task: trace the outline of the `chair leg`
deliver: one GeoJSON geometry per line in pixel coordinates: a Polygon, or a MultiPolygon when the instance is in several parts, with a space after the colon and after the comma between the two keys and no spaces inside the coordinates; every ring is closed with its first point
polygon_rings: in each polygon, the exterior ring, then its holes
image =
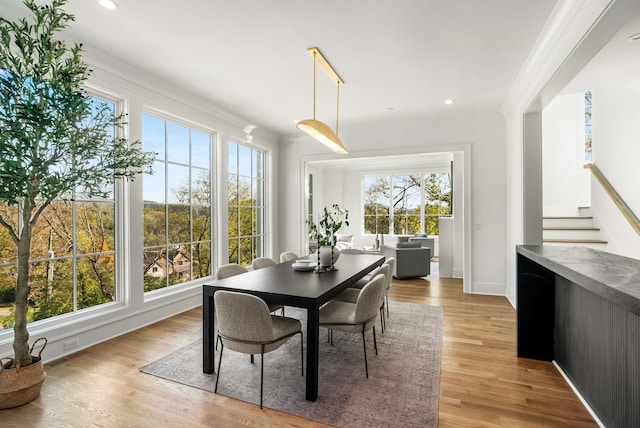
{"type": "Polygon", "coordinates": [[[385,300],[385,304],[387,311],[387,317],[390,317],[389,308],[389,300],[387,295],[385,295],[384,300],[385,300]]]}
{"type": "Polygon", "coordinates": [[[381,305],[380,310],[380,320],[382,332],[383,334],[385,329],[384,318],[384,309],[381,305]]]}
{"type": "Polygon", "coordinates": [[[366,342],[365,337],[364,324],[363,326],[362,335],[364,352],[365,364],[366,378],[368,378],[368,366],[366,348],[366,342]]]}
{"type": "Polygon", "coordinates": [[[376,354],[376,356],[378,355],[377,344],[375,328],[375,326],[374,325],[373,330],[374,346],[376,354]]]}
{"type": "Polygon", "coordinates": [[[216,352],[218,348],[218,345],[220,342],[221,341],[220,336],[216,336],[215,348],[216,352]]]}
{"type": "Polygon", "coordinates": [[[261,370],[260,389],[260,407],[262,410],[263,406],[263,382],[264,362],[264,345],[262,345],[261,360],[261,370]]]}
{"type": "Polygon", "coordinates": [[[252,353],[250,356],[250,360],[251,364],[252,364],[256,363],[254,361],[254,356],[252,353]]]}
{"type": "Polygon", "coordinates": [[[218,382],[220,377],[220,373],[222,356],[223,352],[224,346],[222,342],[220,342],[221,347],[220,352],[218,368],[217,377],[216,375],[216,380],[215,384],[214,393],[217,393],[218,382]]]}
{"type": "Polygon", "coordinates": [[[285,316],[285,308],[283,305],[282,310],[282,316],[285,316]]]}

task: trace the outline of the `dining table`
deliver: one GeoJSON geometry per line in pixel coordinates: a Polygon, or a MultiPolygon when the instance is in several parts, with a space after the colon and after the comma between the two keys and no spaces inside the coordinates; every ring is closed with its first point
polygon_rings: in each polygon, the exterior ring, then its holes
{"type": "MultiPolygon", "coordinates": [[[[248,293],[259,297],[269,304],[271,303],[307,309],[306,344],[306,400],[315,401],[318,396],[319,350],[319,328],[320,308],[347,288],[384,263],[385,257],[380,255],[360,254],[345,254],[340,256],[335,263],[336,270],[317,273],[313,271],[300,271],[293,268],[294,260],[207,283],[203,285],[203,373],[215,373],[215,318],[214,295],[216,291],[223,290],[248,293]]],[[[315,254],[308,257],[313,258],[315,254]]]]}

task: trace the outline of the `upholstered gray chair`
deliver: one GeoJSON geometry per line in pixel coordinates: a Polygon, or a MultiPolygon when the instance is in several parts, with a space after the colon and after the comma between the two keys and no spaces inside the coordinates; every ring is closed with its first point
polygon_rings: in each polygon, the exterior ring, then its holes
{"type": "MultiPolygon", "coordinates": [[[[244,273],[246,273],[249,271],[247,268],[236,263],[228,263],[230,264],[220,265],[216,271],[216,279],[223,279],[244,273]]],[[[276,304],[268,304],[271,313],[281,309],[282,311],[282,315],[284,315],[284,306],[276,304]]],[[[218,343],[216,340],[216,350],[218,343]]],[[[217,325],[217,319],[216,321],[217,325]]]]}
{"type": "MultiPolygon", "coordinates": [[[[389,273],[387,277],[387,281],[386,288],[384,296],[383,306],[386,307],[387,313],[387,317],[389,317],[389,303],[388,294],[391,287],[393,283],[393,273],[395,270],[395,257],[387,257],[385,260],[385,264],[389,265],[389,273]]],[[[386,323],[386,318],[385,321],[386,323]]],[[[386,329],[386,324],[385,327],[386,329]]]]}
{"type": "Polygon", "coordinates": [[[423,247],[418,243],[400,242],[394,247],[383,245],[379,248],[382,255],[395,258],[395,268],[392,275],[399,279],[423,277],[430,275],[430,249],[423,247]]]}
{"type": "Polygon", "coordinates": [[[361,290],[356,303],[352,303],[333,300],[329,302],[320,309],[320,326],[324,327],[329,329],[329,335],[331,336],[334,330],[350,332],[361,332],[363,341],[366,377],[368,378],[368,366],[366,348],[365,332],[369,330],[373,330],[374,345],[377,356],[377,345],[375,333],[375,321],[378,316],[380,305],[386,285],[384,274],[378,274],[361,290]]]}
{"type": "MultiPolygon", "coordinates": [[[[345,290],[333,299],[336,300],[352,303],[356,303],[356,302],[363,287],[359,288],[355,287],[350,287],[345,290]]],[[[385,275],[385,287],[387,280],[387,276],[389,276],[390,270],[389,266],[385,263],[374,270],[371,275],[366,281],[364,285],[368,284],[376,275],[381,274],[385,275]]]]}
{"type": "MultiPolygon", "coordinates": [[[[252,260],[252,270],[256,270],[268,267],[277,264],[276,261],[271,258],[267,257],[259,257],[252,260]]],[[[278,310],[282,310],[282,316],[285,312],[283,305],[273,304],[268,304],[270,312],[274,312],[278,310]]]]}
{"type": "Polygon", "coordinates": [[[238,264],[234,263],[229,263],[231,264],[227,264],[219,266],[216,272],[216,279],[222,279],[248,272],[248,269],[238,264]]]}
{"type": "Polygon", "coordinates": [[[301,340],[301,372],[304,376],[303,349],[303,337],[300,321],[292,318],[271,315],[267,304],[259,298],[249,294],[225,291],[217,291],[214,295],[215,312],[218,320],[218,331],[217,335],[221,341],[221,345],[217,375],[214,392],[217,392],[218,383],[221,376],[221,365],[223,353],[225,348],[241,353],[261,355],[260,389],[260,408],[262,408],[263,400],[263,388],[264,354],[276,350],[295,334],[300,334],[301,340]]]}
{"type": "MultiPolygon", "coordinates": [[[[383,274],[385,277],[385,292],[380,303],[380,321],[382,332],[386,329],[386,321],[384,312],[386,293],[390,285],[388,285],[392,280],[392,265],[385,260],[385,263],[374,271],[375,272],[374,276],[378,274],[383,274]]],[[[334,299],[337,300],[352,303],[356,303],[362,289],[354,287],[345,290],[334,299]]],[[[393,259],[390,263],[394,263],[393,259]]]]}
{"type": "Polygon", "coordinates": [[[280,262],[283,263],[294,260],[298,259],[300,257],[295,253],[290,251],[286,251],[280,254],[280,262]]]}
{"type": "Polygon", "coordinates": [[[267,257],[259,257],[252,260],[252,269],[255,270],[260,269],[271,266],[277,264],[277,262],[271,258],[267,257]]]}

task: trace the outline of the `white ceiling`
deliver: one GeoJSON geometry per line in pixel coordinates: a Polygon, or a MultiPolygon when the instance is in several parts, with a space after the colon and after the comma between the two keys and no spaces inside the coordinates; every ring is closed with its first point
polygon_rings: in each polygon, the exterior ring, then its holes
{"type": "Polygon", "coordinates": [[[614,87],[634,87],[640,89],[640,39],[630,42],[629,37],[636,34],[640,34],[640,15],[636,16],[630,16],[628,20],[611,39],[590,61],[564,89],[563,93],[575,93],[614,87]]]}
{"type": "MultiPolygon", "coordinates": [[[[491,111],[497,111],[557,1],[551,0],[239,0],[117,0],[119,8],[113,11],[100,7],[95,0],[70,0],[64,9],[77,17],[67,33],[69,37],[83,43],[87,51],[97,51],[132,65],[143,73],[161,78],[178,88],[195,93],[249,122],[284,135],[297,133],[293,121],[312,117],[313,62],[305,49],[317,45],[345,82],[340,94],[340,130],[352,124],[404,116],[419,117],[491,111]],[[454,105],[444,106],[444,99],[455,98],[454,105]]],[[[318,118],[333,127],[335,122],[336,88],[318,71],[318,118]]],[[[22,0],[0,0],[3,17],[14,18],[24,14],[22,0]]]]}

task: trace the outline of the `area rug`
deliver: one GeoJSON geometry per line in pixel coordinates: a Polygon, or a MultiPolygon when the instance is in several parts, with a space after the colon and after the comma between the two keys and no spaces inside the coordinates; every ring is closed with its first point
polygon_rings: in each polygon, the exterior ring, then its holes
{"type": "MultiPolygon", "coordinates": [[[[265,355],[264,384],[264,406],[339,427],[437,427],[438,403],[442,340],[442,307],[391,302],[391,316],[387,320],[387,327],[383,335],[377,323],[378,355],[375,354],[371,332],[367,332],[367,351],[369,366],[369,379],[365,377],[364,357],[361,335],[334,331],[333,345],[327,342],[326,330],[321,328],[319,365],[319,397],[314,403],[305,400],[305,378],[301,376],[299,335],[295,336],[279,349],[265,355]]],[[[209,391],[214,391],[216,375],[202,373],[202,341],[199,340],[140,369],[146,373],[183,384],[209,391]]],[[[260,357],[252,365],[248,356],[224,349],[218,394],[257,404],[259,403],[260,357]]],[[[285,315],[304,320],[307,311],[287,307],[285,315]]],[[[216,372],[219,357],[216,352],[216,372]]]]}

